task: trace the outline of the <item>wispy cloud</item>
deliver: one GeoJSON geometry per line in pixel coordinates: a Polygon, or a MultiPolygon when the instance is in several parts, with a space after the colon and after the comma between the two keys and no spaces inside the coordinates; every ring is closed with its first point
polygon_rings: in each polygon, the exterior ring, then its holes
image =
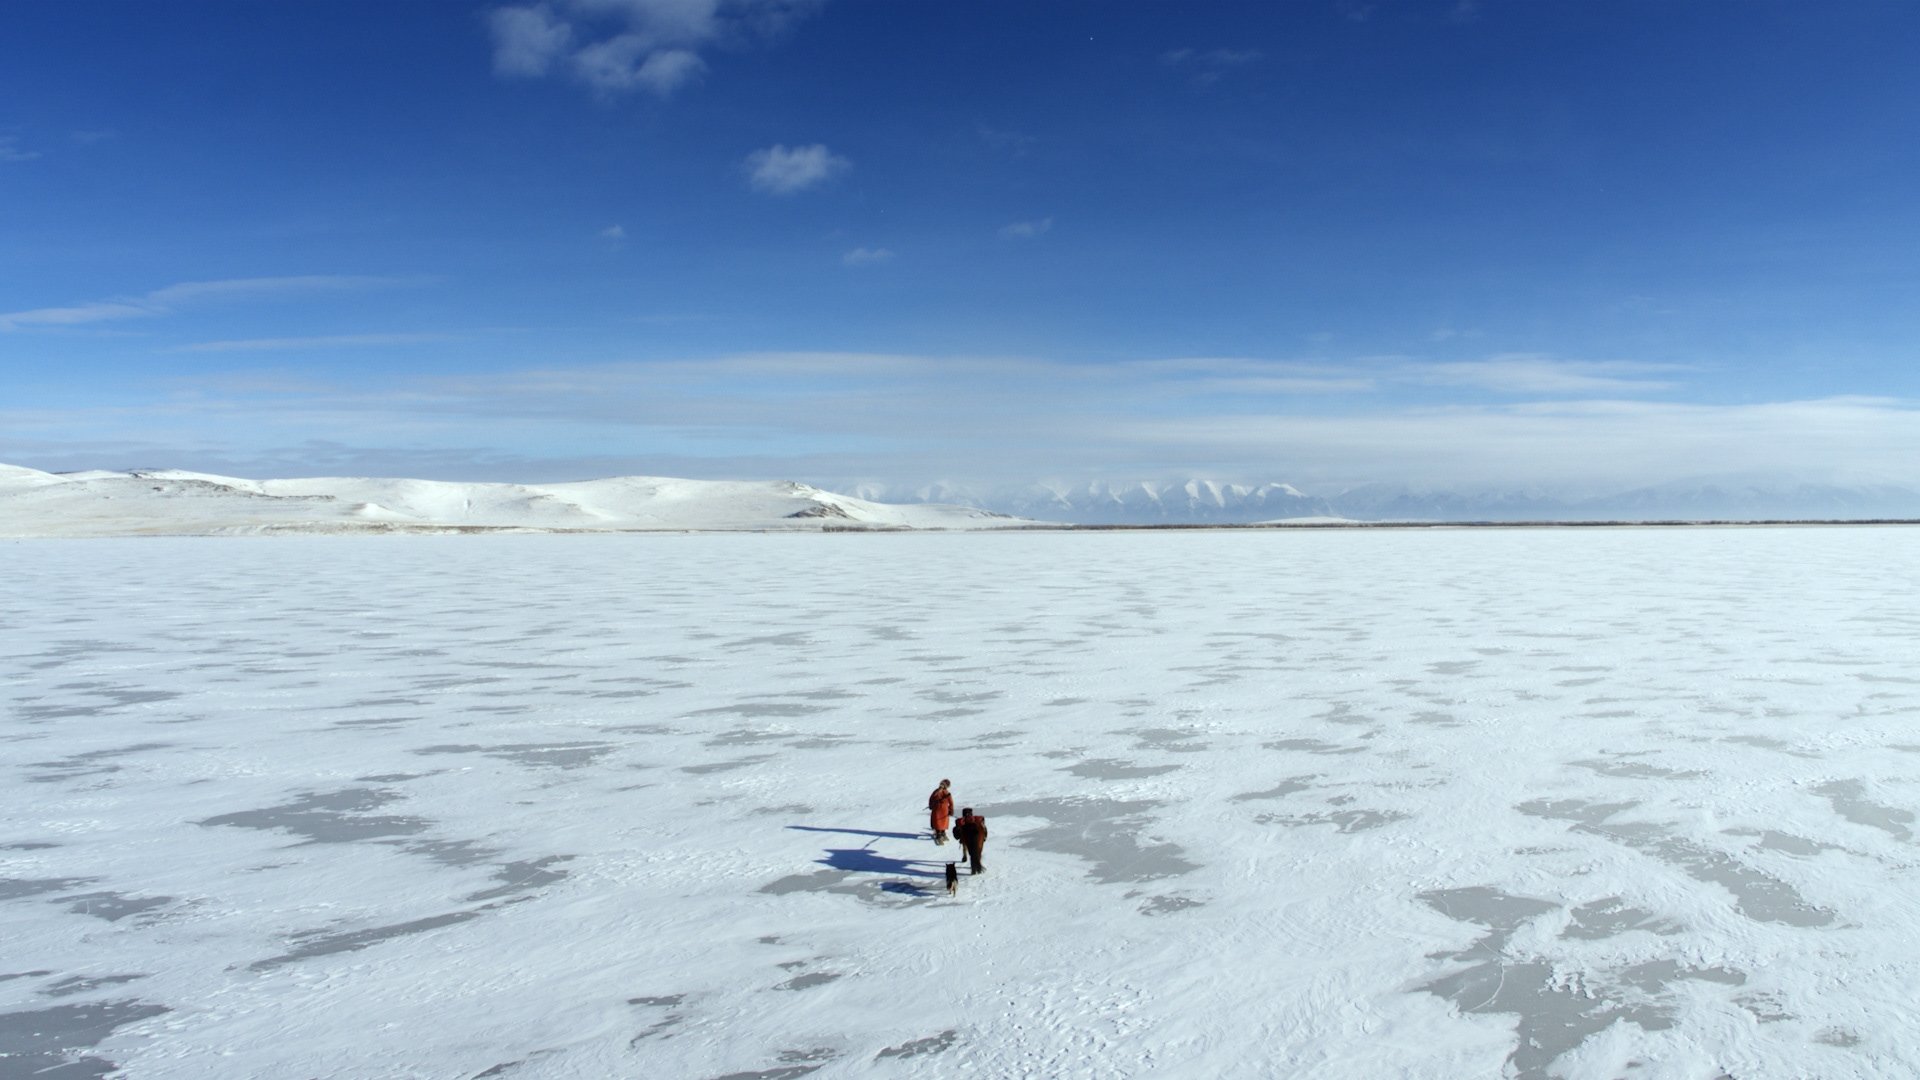
{"type": "Polygon", "coordinates": [[[859,247],[846,252],[842,257],[842,262],[849,266],[866,266],[890,262],[894,257],[894,252],[886,248],[873,248],[859,247]]]}
{"type": "Polygon", "coordinates": [[[1742,405],[1674,404],[1624,401],[1383,409],[1340,415],[1289,413],[1127,420],[1110,437],[1119,441],[1157,443],[1174,459],[1272,462],[1264,472],[1330,488],[1381,481],[1420,486],[1524,485],[1588,491],[1649,486],[1705,475],[1741,473],[1779,477],[1818,475],[1875,475],[1905,483],[1920,481],[1920,469],[1902,465],[1903,476],[1887,476],[1887,462],[1909,462],[1920,448],[1920,412],[1911,401],[1835,398],[1742,405]]]}
{"type": "Polygon", "coordinates": [[[640,89],[666,98],[708,70],[700,51],[713,44],[776,37],[818,8],[823,0],[559,0],[553,3],[506,6],[489,11],[487,19],[493,38],[493,68],[502,77],[540,78],[562,68],[599,94],[611,96],[640,89]]]}
{"type": "Polygon", "coordinates": [[[1240,50],[1228,49],[1198,50],[1190,48],[1182,48],[1162,53],[1161,62],[1170,66],[1198,65],[1208,67],[1230,67],[1241,66],[1261,59],[1263,55],[1259,50],[1240,50]]]}
{"type": "MultiPolygon", "coordinates": [[[[1445,374],[1446,365],[1391,358],[1347,362],[1226,357],[1181,357],[1087,363],[1028,358],[815,352],[746,354],[444,376],[391,375],[308,391],[275,377],[271,394],[209,379],[175,380],[178,392],[148,406],[42,415],[15,410],[0,419],[0,450],[12,439],[177,448],[143,453],[142,463],[177,464],[210,446],[236,458],[313,439],[359,457],[355,473],[419,474],[416,457],[380,459],[378,448],[408,444],[475,478],[503,478],[500,461],[583,476],[638,472],[714,476],[869,476],[895,479],[1028,480],[1043,476],[1193,473],[1224,479],[1291,481],[1317,493],[1371,481],[1459,487],[1494,484],[1639,487],[1712,473],[1876,475],[1889,482],[1920,483],[1920,403],[1886,398],[1830,398],[1729,405],[1629,399],[1616,393],[1511,401],[1512,380],[1461,386],[1482,396],[1445,406],[1404,404],[1392,389],[1445,374]],[[583,441],[594,445],[594,459],[573,458],[583,441]]],[[[74,459],[43,448],[24,464],[74,459]]],[[[275,465],[283,476],[321,466],[275,465]]]]}
{"type": "Polygon", "coordinates": [[[616,223],[603,228],[596,234],[598,238],[610,244],[617,245],[624,242],[627,236],[623,225],[616,223]]]}
{"type": "Polygon", "coordinates": [[[750,153],[745,160],[750,185],[756,190],[777,195],[791,194],[822,185],[851,169],[851,162],[820,144],[792,147],[777,145],[750,153]]]}
{"type": "Polygon", "coordinates": [[[311,293],[388,287],[416,283],[419,279],[368,276],[330,275],[297,276],[222,280],[178,283],[138,295],[75,303],[70,305],[0,313],[0,332],[35,328],[69,327],[116,320],[163,315],[197,303],[311,293]]]}
{"type": "Polygon", "coordinates": [[[31,161],[43,156],[41,152],[36,150],[30,150],[20,147],[18,136],[8,135],[0,135],[0,163],[13,163],[31,161]]]}
{"type": "Polygon", "coordinates": [[[384,334],[353,334],[209,341],[172,347],[168,352],[209,353],[303,350],[319,350],[341,348],[390,346],[448,341],[454,339],[452,335],[436,333],[388,333],[384,334]]]}
{"type": "Polygon", "coordinates": [[[493,71],[504,76],[537,77],[545,75],[560,57],[566,54],[572,38],[572,27],[556,17],[550,7],[543,5],[501,8],[489,13],[488,19],[494,38],[493,71]]]}
{"type": "Polygon", "coordinates": [[[1013,130],[995,128],[984,124],[976,124],[975,133],[987,146],[1017,158],[1023,156],[1040,142],[1037,137],[1013,130]]]}
{"type": "Polygon", "coordinates": [[[1470,387],[1516,396],[1614,394],[1639,394],[1672,390],[1681,385],[1671,377],[1687,369],[1679,365],[1620,361],[1568,361],[1537,354],[1503,354],[1482,360],[1409,366],[1400,373],[1413,380],[1430,384],[1470,387]]]}
{"type": "Polygon", "coordinates": [[[1002,227],[998,232],[1001,237],[1007,239],[1031,239],[1047,233],[1053,227],[1054,219],[1051,215],[1040,219],[1012,223],[1002,227]]]}
{"type": "Polygon", "coordinates": [[[697,54],[685,49],[654,49],[646,39],[636,35],[620,36],[584,47],[572,59],[573,69],[580,80],[599,91],[620,92],[641,88],[665,98],[706,70],[706,64],[697,54]]]}
{"type": "Polygon", "coordinates": [[[1254,63],[1262,59],[1264,54],[1257,50],[1220,48],[1205,50],[1190,48],[1179,48],[1162,53],[1159,60],[1164,66],[1188,72],[1198,83],[1209,84],[1219,81],[1228,72],[1254,63]]]}

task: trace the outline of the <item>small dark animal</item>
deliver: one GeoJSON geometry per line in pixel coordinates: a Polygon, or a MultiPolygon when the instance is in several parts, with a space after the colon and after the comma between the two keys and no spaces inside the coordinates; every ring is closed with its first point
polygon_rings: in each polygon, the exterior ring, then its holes
{"type": "Polygon", "coordinates": [[[957,871],[957,863],[950,862],[945,864],[946,890],[950,896],[957,896],[957,889],[959,877],[957,871]]]}

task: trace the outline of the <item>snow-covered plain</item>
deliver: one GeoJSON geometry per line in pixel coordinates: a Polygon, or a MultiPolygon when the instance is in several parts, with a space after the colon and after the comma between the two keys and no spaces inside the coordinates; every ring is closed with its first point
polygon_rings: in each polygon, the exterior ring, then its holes
{"type": "Polygon", "coordinates": [[[1920,806],[1920,533],[1894,528],[1012,534],[505,536],[29,541],[6,544],[0,610],[0,1075],[184,1077],[1266,1077],[1887,1077],[1920,1073],[1920,862],[1913,811],[1920,806]],[[947,899],[921,807],[940,777],[989,818],[988,871],[947,899]]]}

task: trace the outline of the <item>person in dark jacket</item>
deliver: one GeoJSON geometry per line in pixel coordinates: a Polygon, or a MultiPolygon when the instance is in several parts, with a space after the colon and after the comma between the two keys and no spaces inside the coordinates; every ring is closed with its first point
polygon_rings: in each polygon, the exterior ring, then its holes
{"type": "Polygon", "coordinates": [[[943,779],[929,797],[928,806],[930,817],[930,826],[937,844],[943,845],[947,842],[949,822],[953,811],[953,799],[950,789],[950,780],[943,779]]]}
{"type": "Polygon", "coordinates": [[[972,808],[963,808],[961,817],[953,826],[952,835],[963,847],[970,863],[970,872],[975,875],[983,873],[982,850],[988,837],[988,831],[984,818],[976,815],[972,808]]]}

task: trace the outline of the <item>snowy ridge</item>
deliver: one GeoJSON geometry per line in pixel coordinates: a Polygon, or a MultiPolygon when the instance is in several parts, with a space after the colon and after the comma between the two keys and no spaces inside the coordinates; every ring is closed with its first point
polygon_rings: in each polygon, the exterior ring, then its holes
{"type": "Polygon", "coordinates": [[[346,533],[473,530],[592,531],[675,530],[720,531],[855,528],[965,529],[1003,527],[1021,522],[977,508],[937,505],[889,506],[792,482],[710,481],[638,476],[544,485],[363,478],[313,478],[260,481],[177,470],[53,474],[14,466],[0,466],[0,537],[207,535],[288,532],[346,533]]]}

